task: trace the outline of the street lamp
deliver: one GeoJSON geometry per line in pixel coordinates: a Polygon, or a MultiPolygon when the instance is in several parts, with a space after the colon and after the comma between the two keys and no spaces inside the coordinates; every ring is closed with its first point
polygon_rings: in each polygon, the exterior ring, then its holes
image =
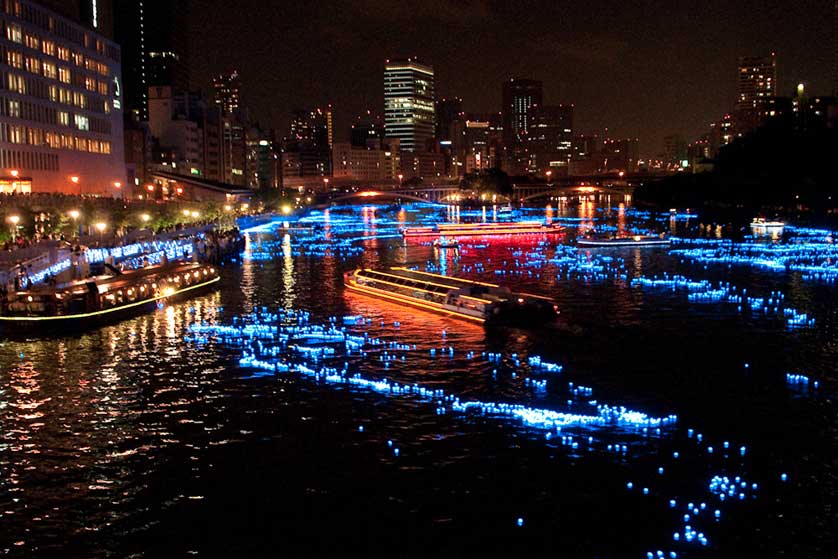
{"type": "Polygon", "coordinates": [[[143,213],[140,217],[143,223],[147,223],[151,220],[151,216],[147,213],[143,213]]]}
{"type": "Polygon", "coordinates": [[[18,225],[20,221],[20,216],[16,215],[12,215],[7,217],[7,221],[12,224],[12,242],[16,241],[16,233],[18,225]]]}
{"type": "Polygon", "coordinates": [[[10,175],[15,178],[17,178],[19,175],[19,170],[15,169],[13,169],[10,171],[10,175]]]}
{"type": "Polygon", "coordinates": [[[69,177],[70,182],[74,185],[79,187],[78,188],[78,194],[81,195],[81,192],[80,177],[76,175],[74,175],[69,177]]]}
{"type": "Polygon", "coordinates": [[[197,219],[199,216],[200,218],[200,213],[197,211],[192,211],[190,215],[192,216],[190,217],[197,219]]]}
{"type": "Polygon", "coordinates": [[[77,210],[73,209],[68,212],[68,215],[73,219],[74,223],[78,223],[78,236],[81,237],[82,233],[82,226],[78,221],[80,216],[80,212],[77,210]]]}
{"type": "Polygon", "coordinates": [[[403,174],[398,174],[397,176],[399,181],[399,185],[401,188],[403,178],[403,174]]]}
{"type": "Polygon", "coordinates": [[[100,235],[100,244],[104,243],[103,242],[103,234],[106,228],[107,228],[107,224],[103,222],[98,222],[94,224],[94,226],[98,231],[100,235]]]}
{"type": "Polygon", "coordinates": [[[187,209],[184,209],[182,212],[185,217],[189,217],[191,213],[191,211],[187,209]]]}

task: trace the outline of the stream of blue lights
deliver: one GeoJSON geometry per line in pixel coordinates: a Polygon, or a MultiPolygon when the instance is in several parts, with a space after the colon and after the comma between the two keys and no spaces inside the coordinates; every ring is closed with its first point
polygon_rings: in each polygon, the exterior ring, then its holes
{"type": "MultiPolygon", "coordinates": [[[[600,453],[631,461],[634,446],[647,447],[665,439],[682,445],[669,456],[661,456],[658,467],[625,481],[625,491],[638,493],[671,511],[672,538],[649,546],[646,558],[683,557],[714,545],[713,535],[732,510],[746,501],[780,498],[789,474],[779,471],[765,479],[751,479],[750,441],[710,440],[695,428],[680,425],[676,410],[659,417],[613,402],[603,402],[595,397],[595,388],[570,383],[561,364],[548,362],[536,355],[522,356],[470,351],[452,344],[413,341],[401,331],[399,322],[386,326],[393,334],[386,339],[369,334],[371,318],[363,316],[332,317],[318,324],[304,308],[261,309],[223,323],[193,324],[187,340],[198,345],[211,341],[238,349],[242,368],[254,369],[253,378],[276,375],[296,375],[319,384],[367,392],[402,403],[409,400],[430,407],[439,415],[453,415],[466,422],[475,417],[518,425],[525,432],[566,449],[567,454],[600,453]],[[442,387],[400,382],[392,363],[403,363],[418,352],[437,360],[463,358],[498,375],[520,376],[531,397],[520,401],[479,399],[452,392],[442,387]],[[667,474],[682,462],[707,463],[710,470],[699,491],[688,496],[667,482],[667,474]],[[564,404],[547,407],[533,401],[547,392],[564,404]]],[[[677,237],[667,258],[682,265],[683,273],[644,274],[628,267],[625,252],[609,250],[582,250],[567,242],[590,227],[603,231],[625,231],[627,220],[646,225],[632,230],[659,232],[695,218],[691,214],[655,215],[619,207],[617,225],[607,224],[601,214],[581,218],[553,217],[548,207],[546,221],[565,224],[568,233],[559,241],[549,237],[519,244],[509,240],[504,257],[465,260],[464,256],[481,252],[491,239],[461,239],[461,250],[454,255],[459,274],[513,285],[520,280],[537,281],[548,276],[559,283],[616,284],[651,293],[680,294],[687,305],[717,305],[720,311],[757,320],[773,321],[790,330],[814,328],[816,322],[811,310],[789,306],[785,293],[775,288],[758,294],[727,281],[687,276],[716,267],[747,267],[756,272],[796,274],[804,281],[834,283],[838,275],[838,250],[829,231],[789,228],[784,240],[677,237]]],[[[365,206],[360,212],[338,208],[270,224],[253,230],[243,257],[244,262],[333,257],[345,263],[366,253],[365,241],[380,240],[402,243],[398,231],[408,218],[414,224],[498,219],[492,211],[449,208],[441,212],[409,205],[386,212],[365,206]]],[[[806,398],[820,394],[818,381],[796,371],[785,376],[789,389],[806,398]]],[[[444,254],[416,268],[443,274],[450,273],[451,259],[444,254]]],[[[516,210],[512,220],[544,219],[544,210],[516,210]]],[[[527,523],[526,511],[519,511],[509,520],[522,528],[527,523]]],[[[395,457],[404,456],[399,441],[386,441],[395,457]]]]}

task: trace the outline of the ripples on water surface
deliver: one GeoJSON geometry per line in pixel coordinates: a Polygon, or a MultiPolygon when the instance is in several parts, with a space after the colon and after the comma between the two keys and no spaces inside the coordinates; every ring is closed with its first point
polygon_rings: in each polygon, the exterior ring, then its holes
{"type": "Polygon", "coordinates": [[[835,414],[836,304],[832,247],[821,232],[797,231],[783,246],[738,241],[735,252],[766,262],[788,243],[814,248],[785,265],[819,265],[790,274],[750,260],[732,259],[715,238],[738,233],[705,227],[684,216],[661,220],[622,207],[603,210],[588,200],[579,206],[517,212],[515,217],[560,220],[569,228],[564,239],[465,240],[459,254],[401,242],[396,228],[415,221],[484,219],[483,212],[451,209],[362,207],[335,209],[299,220],[315,230],[251,232],[243,263],[225,269],[222,291],[78,337],[37,342],[4,342],[0,348],[0,551],[12,557],[243,556],[520,556],[647,557],[647,553],[688,557],[751,556],[830,557],[835,551],[835,414]],[[345,329],[409,349],[375,347],[332,364],[373,379],[443,391],[459,398],[589,414],[594,400],[660,417],[677,414],[678,424],[661,429],[624,425],[546,429],[501,415],[464,412],[408,394],[383,393],[293,373],[268,374],[238,364],[244,349],[222,335],[195,335],[197,325],[239,325],[263,310],[310,311],[309,323],[342,326],[344,316],[365,317],[345,329]],[[343,292],[341,273],[357,266],[403,265],[492,281],[555,297],[563,313],[558,325],[537,331],[491,330],[343,292]],[[657,227],[701,242],[673,246],[673,255],[657,249],[581,250],[555,245],[594,225],[615,229],[657,227]],[[531,355],[563,366],[561,374],[532,370],[531,355]],[[738,486],[732,497],[720,500],[714,475],[738,486]],[[810,376],[809,385],[789,384],[786,373],[810,376]]]}

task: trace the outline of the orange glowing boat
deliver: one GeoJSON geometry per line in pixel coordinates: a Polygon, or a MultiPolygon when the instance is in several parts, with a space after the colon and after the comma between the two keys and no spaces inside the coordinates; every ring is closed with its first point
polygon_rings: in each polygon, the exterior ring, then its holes
{"type": "Polygon", "coordinates": [[[400,231],[405,238],[418,237],[434,237],[449,236],[454,237],[512,235],[555,234],[563,231],[563,226],[556,224],[547,225],[538,221],[522,222],[473,223],[459,224],[441,224],[433,226],[419,227],[405,227],[400,231]]]}
{"type": "Polygon", "coordinates": [[[406,304],[424,310],[482,323],[526,324],[547,322],[556,319],[557,309],[550,299],[535,295],[513,292],[507,288],[498,285],[412,270],[400,266],[385,270],[359,269],[344,273],[344,284],[350,290],[397,303],[406,304]]]}

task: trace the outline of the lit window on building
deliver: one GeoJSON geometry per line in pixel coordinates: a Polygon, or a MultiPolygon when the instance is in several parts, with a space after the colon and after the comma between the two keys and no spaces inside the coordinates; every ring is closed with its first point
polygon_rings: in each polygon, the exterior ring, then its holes
{"type": "Polygon", "coordinates": [[[20,69],[23,68],[23,57],[21,53],[13,51],[7,51],[7,64],[12,67],[20,69]]]}
{"type": "Polygon", "coordinates": [[[18,43],[23,43],[23,36],[22,31],[20,26],[16,24],[7,24],[6,31],[7,39],[13,42],[18,43]]]}
{"type": "Polygon", "coordinates": [[[50,62],[43,62],[42,64],[44,77],[52,79],[57,79],[57,69],[56,65],[50,62]]]}

